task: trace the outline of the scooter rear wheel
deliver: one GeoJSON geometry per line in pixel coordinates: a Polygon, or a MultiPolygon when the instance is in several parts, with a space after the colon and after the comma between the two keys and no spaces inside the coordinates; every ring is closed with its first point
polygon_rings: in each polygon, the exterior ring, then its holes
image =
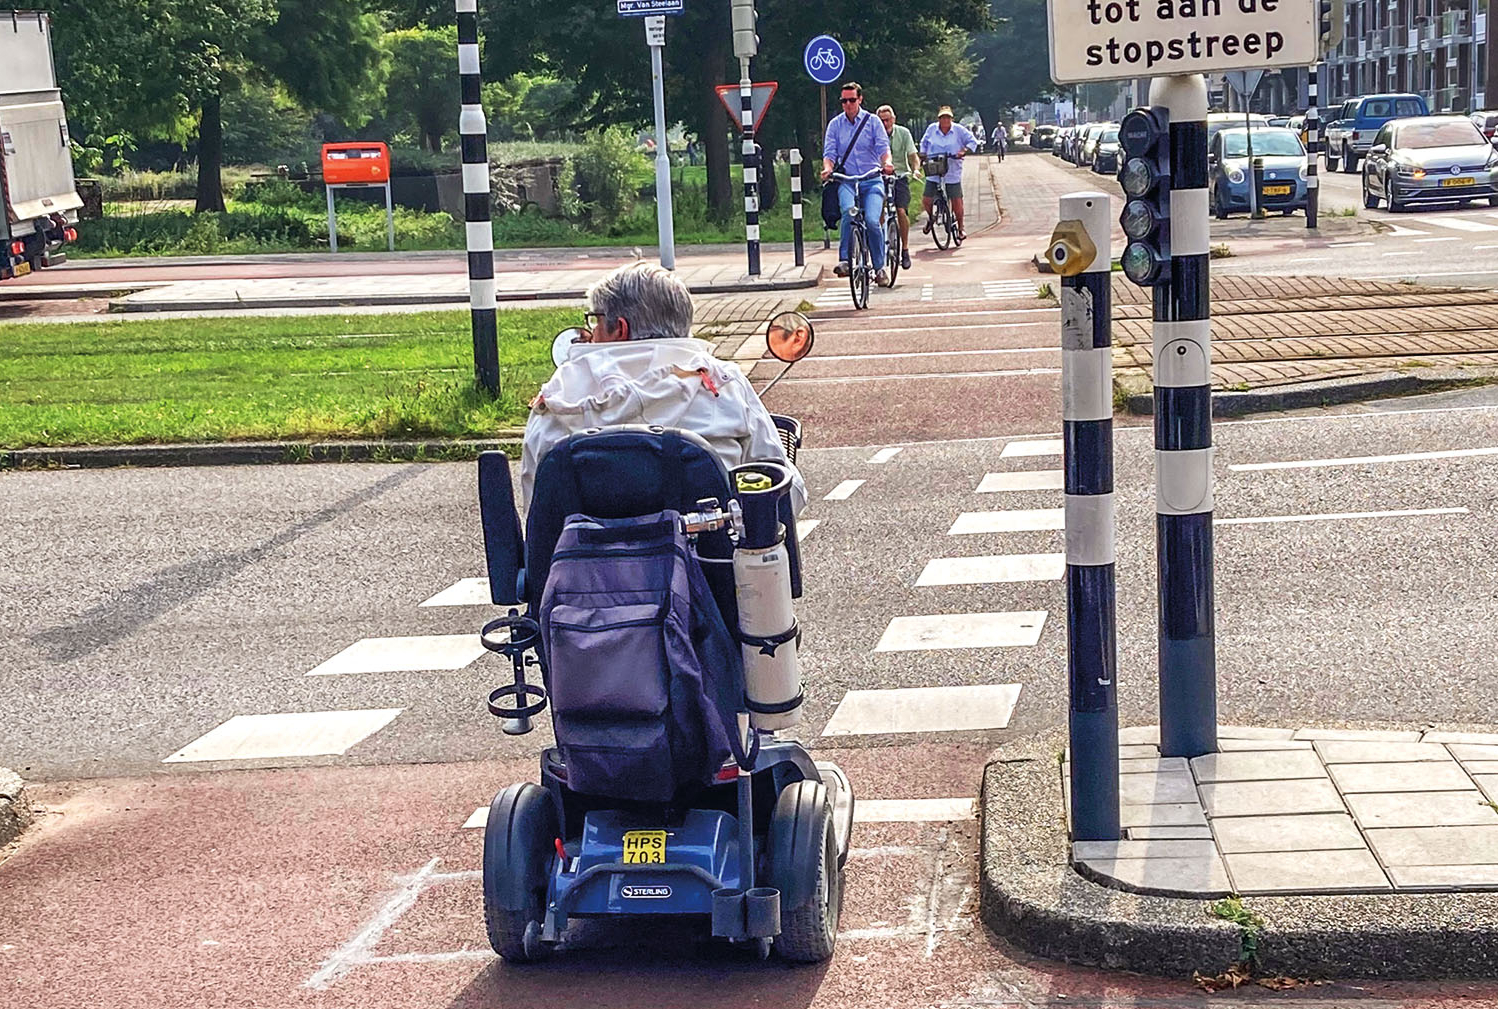
{"type": "Polygon", "coordinates": [[[768,856],[771,884],[781,891],[781,933],[774,941],[774,950],[785,960],[810,963],[827,961],[833,954],[842,906],[843,884],[827,790],[823,783],[805,780],[788,785],[780,794],[772,818],[768,840],[768,856]]]}
{"type": "Polygon", "coordinates": [[[530,782],[508,787],[493,800],[485,830],[483,861],[483,890],[486,930],[493,950],[507,961],[517,963],[534,962],[543,958],[548,949],[538,941],[545,914],[546,889],[554,853],[553,846],[560,833],[554,805],[546,790],[530,782]]]}

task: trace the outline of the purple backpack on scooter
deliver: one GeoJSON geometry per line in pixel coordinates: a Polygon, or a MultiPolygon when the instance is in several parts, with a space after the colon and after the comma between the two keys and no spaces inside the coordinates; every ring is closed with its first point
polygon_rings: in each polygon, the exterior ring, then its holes
{"type": "Polygon", "coordinates": [[[733,751],[730,733],[743,700],[743,661],[675,510],[632,518],[598,519],[579,514],[569,515],[556,543],[540,604],[540,626],[556,739],[567,769],[568,787],[577,792],[618,799],[669,802],[682,790],[709,784],[733,751]]]}

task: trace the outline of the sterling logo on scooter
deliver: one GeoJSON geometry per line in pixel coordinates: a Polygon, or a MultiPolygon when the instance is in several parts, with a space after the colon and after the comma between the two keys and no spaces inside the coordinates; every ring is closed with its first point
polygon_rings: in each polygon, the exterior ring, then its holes
{"type": "Polygon", "coordinates": [[[672,894],[671,886],[661,885],[626,885],[621,888],[621,897],[635,899],[660,899],[669,898],[672,894]]]}

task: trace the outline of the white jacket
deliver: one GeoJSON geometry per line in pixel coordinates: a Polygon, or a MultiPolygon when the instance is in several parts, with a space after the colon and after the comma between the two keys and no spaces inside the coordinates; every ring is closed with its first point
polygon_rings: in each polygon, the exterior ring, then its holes
{"type": "Polygon", "coordinates": [[[524,508],[529,509],[536,471],[542,458],[551,448],[573,434],[590,428],[624,424],[650,424],[689,430],[703,437],[730,468],[747,462],[775,462],[787,466],[792,476],[791,497],[798,515],[808,500],[802,476],[787,459],[775,425],[742,370],[734,363],[715,359],[707,342],[688,337],[573,344],[567,359],[541,388],[526,425],[521,470],[521,489],[524,508]]]}

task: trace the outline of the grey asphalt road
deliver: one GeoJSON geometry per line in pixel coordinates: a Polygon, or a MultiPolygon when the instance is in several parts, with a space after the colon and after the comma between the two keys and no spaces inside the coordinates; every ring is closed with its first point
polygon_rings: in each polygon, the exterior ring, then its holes
{"type": "MultiPolygon", "coordinates": [[[[534,753],[546,737],[504,738],[482,703],[505,672],[486,657],[460,671],[307,676],[307,671],[364,637],[472,633],[493,611],[487,607],[419,607],[434,593],[483,571],[472,465],[428,464],[20,473],[0,475],[0,502],[12,528],[0,549],[0,620],[8,628],[0,755],[35,778],[175,771],[161,759],[235,714],[403,707],[401,718],[332,762],[427,762],[534,753]]],[[[1285,723],[1316,721],[1479,723],[1490,719],[1498,693],[1488,674],[1497,640],[1490,617],[1498,579],[1492,567],[1498,476],[1486,455],[1240,472],[1232,465],[1498,447],[1498,404],[1470,395],[1425,411],[1417,399],[1341,414],[1317,413],[1217,426],[1218,517],[1231,518],[1462,508],[1464,513],[1219,526],[1217,540],[1220,706],[1224,722],[1285,723]]],[[[1023,688],[1010,728],[963,739],[987,741],[1058,724],[1065,716],[1063,591],[1059,581],[919,588],[914,583],[931,558],[1060,550],[1059,531],[950,536],[947,531],[961,512],[1060,506],[1059,492],[974,493],[986,472],[1058,467],[1059,457],[1000,458],[1006,438],[912,444],[884,464],[870,464],[871,447],[814,449],[801,457],[820,525],[807,541],[808,716],[799,734],[814,741],[847,689],[1015,682],[1023,688]],[[1045,610],[1045,628],[1035,647],[875,653],[880,636],[895,616],[1045,610]],[[845,501],[822,500],[843,480],[866,481],[845,501]]],[[[1126,723],[1153,719],[1154,577],[1150,429],[1133,426],[1118,432],[1120,689],[1126,723]]],[[[880,737],[854,737],[838,745],[877,745],[880,737]]]]}

